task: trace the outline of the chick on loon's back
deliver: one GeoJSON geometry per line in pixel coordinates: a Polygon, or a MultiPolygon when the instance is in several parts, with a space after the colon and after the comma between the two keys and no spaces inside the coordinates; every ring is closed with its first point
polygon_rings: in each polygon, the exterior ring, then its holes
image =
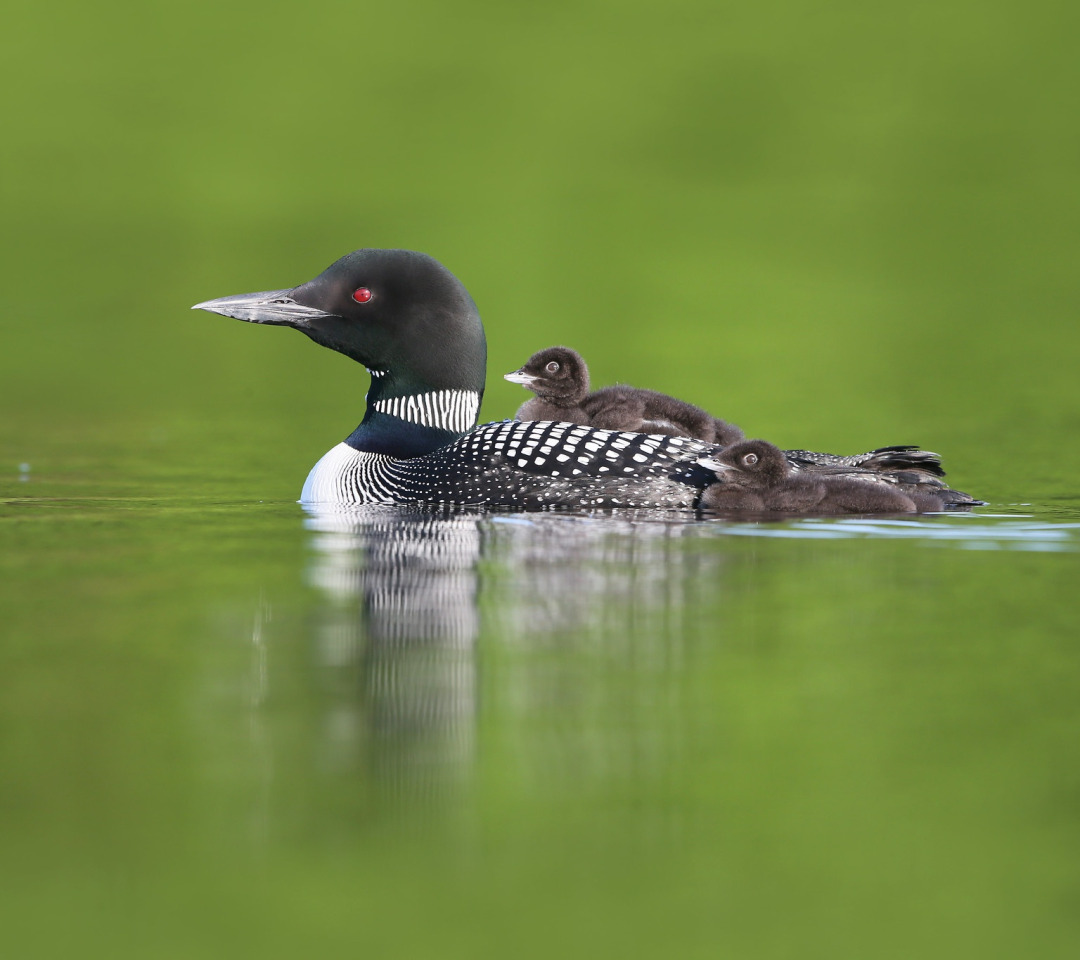
{"type": "MultiPolygon", "coordinates": [[[[460,281],[434,259],[412,251],[365,249],[344,256],[311,281],[294,288],[219,298],[195,307],[253,323],[293,326],[311,339],[364,365],[372,376],[364,418],[357,428],[313,467],[302,496],[304,502],[432,502],[497,505],[524,508],[593,505],[693,507],[714,476],[695,462],[714,447],[699,440],[607,431],[546,421],[492,423],[474,429],[484,390],[487,342],[476,306],[460,281]]],[[[917,482],[934,484],[958,506],[978,502],[949,489],[926,468],[938,462],[936,455],[914,451],[926,464],[895,454],[895,468],[918,474],[917,482]]],[[[879,451],[859,456],[851,466],[827,455],[817,455],[830,471],[880,469],[879,451]]],[[[796,469],[822,469],[809,459],[793,463],[796,469]]]]}
{"type": "Polygon", "coordinates": [[[522,385],[537,395],[519,407],[516,416],[518,420],[562,420],[604,429],[697,438],[708,442],[726,445],[743,438],[741,429],[711,415],[701,408],[660,392],[621,384],[604,387],[590,394],[588,365],[577,351],[562,345],[538,350],[520,369],[504,375],[504,379],[522,385]]]}
{"type": "Polygon", "coordinates": [[[797,472],[782,451],[772,444],[761,440],[743,440],[723,449],[720,453],[701,459],[699,464],[714,471],[718,482],[706,487],[700,502],[701,508],[719,511],[741,511],[830,514],[857,513],[913,513],[920,510],[937,511],[943,508],[943,498],[931,493],[924,493],[916,486],[894,482],[892,478],[871,472],[856,474],[850,472],[831,474],[809,471],[797,472]]]}

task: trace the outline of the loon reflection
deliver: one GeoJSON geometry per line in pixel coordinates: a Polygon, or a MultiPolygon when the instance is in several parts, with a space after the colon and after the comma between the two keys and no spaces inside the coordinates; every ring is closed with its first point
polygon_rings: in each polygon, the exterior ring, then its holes
{"type": "MultiPolygon", "coordinates": [[[[655,511],[642,523],[629,512],[624,520],[607,516],[603,522],[562,514],[496,515],[425,506],[341,505],[308,508],[313,552],[308,581],[325,597],[317,634],[321,661],[335,692],[328,698],[327,747],[336,766],[367,765],[381,793],[393,801],[436,799],[454,791],[471,772],[479,710],[477,643],[482,632],[504,646],[561,643],[568,634],[577,642],[633,644],[637,638],[670,635],[670,619],[687,605],[686,591],[699,590],[716,578],[700,576],[702,566],[721,563],[716,552],[689,551],[671,541],[699,533],[693,524],[659,522],[655,511]],[[483,592],[487,615],[481,623],[479,599],[483,592]],[[357,677],[342,687],[338,678],[357,677]]],[[[651,655],[678,657],[678,650],[648,642],[651,655]]]]}
{"type": "MultiPolygon", "coordinates": [[[[450,507],[355,505],[309,510],[312,552],[307,577],[319,594],[314,642],[325,687],[318,701],[321,749],[329,770],[359,775],[375,799],[396,809],[406,800],[445,804],[471,780],[486,692],[493,700],[486,708],[502,717],[549,723],[553,709],[571,727],[593,709],[582,701],[581,673],[559,669],[547,652],[572,645],[606,676],[631,664],[651,676],[684,669],[697,648],[715,644],[733,595],[746,591],[745,567],[758,564],[757,550],[722,547],[718,541],[747,538],[920,538],[930,545],[951,541],[963,548],[1076,549],[1076,534],[1057,525],[1039,530],[1024,518],[1002,518],[993,524],[968,517],[941,517],[923,521],[790,521],[782,523],[687,522],[686,515],[634,510],[594,517],[567,513],[491,514],[450,507]],[[481,650],[488,677],[481,686],[481,650]]],[[[612,758],[590,754],[587,768],[600,768],[612,758]]],[[[589,746],[578,742],[567,754],[577,756],[589,746]]],[[[559,758],[547,756],[541,778],[559,758]]],[[[812,550],[790,554],[809,563],[812,550]]]]}
{"type": "Polygon", "coordinates": [[[477,570],[481,539],[477,517],[447,515],[421,508],[361,506],[312,511],[307,524],[314,533],[310,582],[327,598],[317,635],[322,663],[334,679],[350,678],[344,688],[337,682],[327,701],[326,740],[333,767],[368,765],[380,794],[393,803],[438,798],[452,789],[471,766],[476,708],[476,668],[473,649],[479,630],[477,607],[477,570]]]}

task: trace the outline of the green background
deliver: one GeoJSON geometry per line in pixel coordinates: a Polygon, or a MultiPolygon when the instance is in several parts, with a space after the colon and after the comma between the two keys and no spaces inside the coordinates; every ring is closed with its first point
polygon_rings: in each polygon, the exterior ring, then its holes
{"type": "Polygon", "coordinates": [[[676,393],[783,445],[852,451],[897,441],[943,450],[958,480],[997,501],[1018,495],[999,467],[1003,449],[1022,458],[1070,457],[1057,440],[1077,428],[1077,162],[1075,13],[1062,4],[940,3],[873,8],[857,3],[362,4],[317,2],[304,5],[21,5],[8,12],[3,37],[3,345],[0,382],[12,457],[32,462],[52,439],[142,430],[179,445],[189,457],[259,414],[268,448],[252,465],[267,474],[244,485],[252,495],[291,493],[317,455],[356,426],[367,381],[344,360],[287,334],[184,311],[206,297],[295,285],[358,246],[415,247],[445,262],[469,287],[489,328],[490,372],[485,417],[509,416],[525,393],[498,378],[540,347],[564,341],[585,353],[598,384],[620,380],[676,393]]]}
{"type": "Polygon", "coordinates": [[[321,755],[347,680],[314,665],[313,638],[342,611],[309,581],[320,556],[293,503],[309,467],[361,419],[367,375],[295,334],[188,310],[204,298],[297,285],[358,246],[423,249],[457,273],[477,301],[489,335],[489,375],[482,420],[510,416],[527,394],[500,379],[540,347],[566,342],[587,356],[596,385],[618,380],[674,393],[781,445],[847,453],[908,441],[942,453],[954,483],[1007,513],[1029,508],[1069,541],[1078,518],[1080,159],[1076,9],[1060,3],[574,2],[11,4],[0,28],[0,282],[0,738],[4,955],[207,956],[571,954],[767,957],[1076,955],[1076,552],[971,550],[897,540],[701,539],[655,552],[622,527],[562,563],[595,612],[539,641],[520,623],[535,570],[496,549],[480,564],[476,757],[456,802],[419,815],[373,769],[334,765],[321,755]],[[251,713],[251,633],[266,606],[274,696],[251,713]],[[661,599],[642,600],[641,569],[655,569],[661,599]]]}

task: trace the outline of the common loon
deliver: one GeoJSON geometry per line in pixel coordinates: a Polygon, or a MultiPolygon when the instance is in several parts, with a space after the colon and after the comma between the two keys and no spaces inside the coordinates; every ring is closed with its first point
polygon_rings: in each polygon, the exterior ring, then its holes
{"type": "Polygon", "coordinates": [[[536,398],[521,405],[515,417],[520,420],[559,419],[605,429],[697,438],[708,442],[726,445],[744,437],[737,426],[713,417],[701,408],[656,391],[624,385],[614,385],[589,393],[589,369],[580,354],[568,347],[557,346],[538,351],[517,371],[504,375],[504,379],[520,384],[536,394],[536,398]]]}
{"type": "Polygon", "coordinates": [[[532,355],[526,363],[517,370],[503,375],[504,380],[522,385],[536,396],[520,405],[514,418],[521,421],[540,420],[558,420],[583,425],[592,425],[589,416],[581,406],[589,391],[589,371],[582,357],[570,348],[557,346],[544,349],[532,355]]]}
{"type": "MultiPolygon", "coordinates": [[[[703,488],[716,476],[696,461],[718,450],[701,440],[604,430],[551,421],[501,421],[475,427],[485,384],[486,340],[477,308],[463,285],[447,269],[426,254],[401,250],[364,249],[345,255],[312,280],[293,288],[232,296],[202,302],[194,307],[249,322],[294,327],[316,342],[364,364],[371,376],[366,412],[359,426],[315,465],[303,486],[302,503],[441,503],[533,509],[560,506],[697,507],[703,488]]],[[[884,453],[878,450],[852,459],[809,453],[792,464],[802,470],[876,469],[884,453]]],[[[924,469],[940,463],[936,455],[913,450],[910,458],[888,447],[891,468],[909,469],[934,482],[959,506],[976,501],[951,491],[924,469]]]]}
{"type": "Polygon", "coordinates": [[[700,503],[702,509],[721,511],[743,511],[827,514],[858,513],[908,513],[943,510],[944,500],[934,492],[923,492],[920,484],[909,482],[895,476],[873,472],[828,474],[803,472],[796,473],[782,451],[772,444],[762,440],[745,440],[731,445],[715,455],[699,459],[699,464],[715,472],[718,482],[705,488],[700,503]]]}

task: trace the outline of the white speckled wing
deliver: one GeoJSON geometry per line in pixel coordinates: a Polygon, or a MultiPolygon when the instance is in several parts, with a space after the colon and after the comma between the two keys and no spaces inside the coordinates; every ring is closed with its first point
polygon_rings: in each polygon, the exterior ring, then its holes
{"type": "Polygon", "coordinates": [[[432,454],[405,460],[359,451],[340,443],[317,463],[304,486],[302,502],[434,502],[514,507],[528,509],[567,506],[693,507],[709,474],[694,462],[714,446],[694,439],[599,430],[567,423],[546,421],[503,421],[480,426],[432,454]]]}

